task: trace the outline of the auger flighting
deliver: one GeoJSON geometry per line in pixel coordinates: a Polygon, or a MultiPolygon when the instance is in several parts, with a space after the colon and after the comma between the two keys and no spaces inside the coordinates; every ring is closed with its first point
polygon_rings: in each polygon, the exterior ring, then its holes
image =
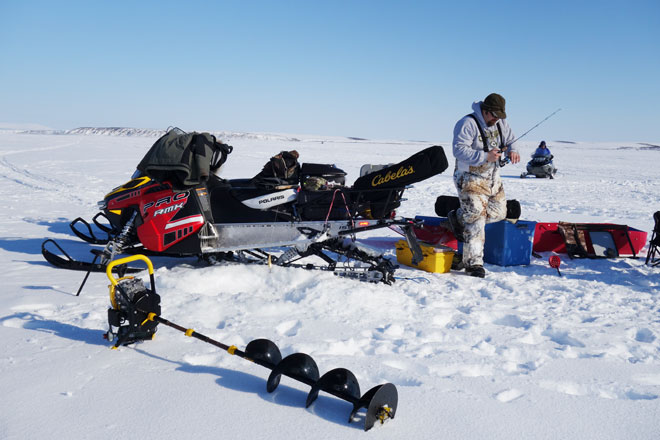
{"type": "Polygon", "coordinates": [[[321,375],[315,361],[306,353],[293,353],[283,358],[277,345],[268,339],[257,339],[248,343],[244,351],[233,345],[227,345],[195,331],[181,326],[161,317],[160,296],[156,293],[153,266],[151,262],[146,256],[138,254],[110,262],[107,266],[106,273],[110,281],[110,299],[112,307],[108,311],[109,331],[103,336],[110,341],[115,341],[113,348],[153,338],[158,324],[162,324],[226,351],[230,354],[248,360],[271,370],[266,383],[267,392],[271,393],[277,388],[283,375],[303,383],[311,387],[306,399],[305,407],[309,407],[316,399],[321,391],[347,401],[354,405],[347,422],[354,421],[359,411],[364,408],[367,412],[364,416],[364,431],[369,430],[376,422],[394,418],[398,403],[398,391],[392,383],[377,385],[361,396],[360,387],[354,373],[344,368],[336,368],[321,375]],[[151,285],[147,289],[142,280],[131,277],[115,278],[112,273],[114,267],[136,261],[141,259],[147,266],[151,285]]]}

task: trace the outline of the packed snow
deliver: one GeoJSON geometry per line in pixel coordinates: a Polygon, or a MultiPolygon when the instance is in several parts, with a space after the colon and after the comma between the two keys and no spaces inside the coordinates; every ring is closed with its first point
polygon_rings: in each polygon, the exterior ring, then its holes
{"type": "MultiPolygon", "coordinates": [[[[87,246],[70,233],[69,222],[79,216],[89,220],[97,211],[97,203],[109,190],[127,181],[158,133],[147,130],[108,136],[111,132],[83,129],[59,134],[7,130],[0,133],[0,169],[3,209],[0,213],[0,260],[3,270],[0,309],[0,439],[233,438],[304,439],[372,438],[391,439],[657,439],[660,432],[660,269],[644,266],[645,247],[639,259],[570,260],[562,254],[561,277],[548,265],[549,252],[531,260],[531,265],[504,267],[486,264],[487,278],[479,280],[454,271],[438,275],[400,266],[395,285],[370,284],[303,269],[231,264],[208,266],[191,259],[153,258],[164,318],[242,350],[252,339],[270,338],[285,355],[304,351],[315,360],[322,374],[338,366],[356,374],[362,392],[389,381],[399,389],[397,416],[365,433],[361,421],[347,423],[352,405],[324,392],[307,410],[304,403],[309,387],[286,377],[271,395],[265,391],[269,370],[161,325],[154,340],[112,350],[102,336],[107,329],[108,279],[102,274],[91,274],[80,296],[74,296],[85,273],[56,269],[42,259],[40,245],[45,238],[56,239],[72,256],[91,261],[87,246]]],[[[507,198],[520,200],[523,220],[622,223],[652,233],[654,212],[660,209],[657,174],[660,152],[658,143],[578,143],[546,140],[559,170],[555,179],[518,178],[539,140],[520,141],[522,163],[502,168],[507,198]]],[[[302,162],[333,163],[347,172],[349,184],[357,178],[361,165],[398,162],[433,143],[313,136],[221,133],[221,139],[236,147],[221,171],[224,178],[253,177],[270,157],[282,150],[298,150],[302,162]]],[[[450,169],[407,190],[398,216],[433,215],[436,196],[453,194],[451,146],[442,142],[450,162],[450,169]]],[[[400,237],[390,230],[367,233],[362,239],[395,259],[394,244],[400,237]]]]}

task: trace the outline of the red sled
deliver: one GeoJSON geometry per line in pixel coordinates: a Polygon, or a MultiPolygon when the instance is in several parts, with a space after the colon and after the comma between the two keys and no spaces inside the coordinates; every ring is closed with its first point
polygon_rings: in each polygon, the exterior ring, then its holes
{"type": "Polygon", "coordinates": [[[423,220],[424,222],[423,227],[413,227],[413,232],[417,239],[423,242],[434,245],[441,244],[452,248],[457,251],[458,247],[458,242],[453,234],[445,225],[446,218],[424,216],[416,216],[414,220],[423,220]]]}
{"type": "MultiPolygon", "coordinates": [[[[575,223],[576,227],[583,231],[588,256],[603,257],[637,257],[646,243],[648,233],[643,231],[623,225],[604,223],[575,223]]],[[[559,229],[559,223],[537,223],[534,234],[533,252],[544,252],[567,253],[565,241],[559,229]]]]}

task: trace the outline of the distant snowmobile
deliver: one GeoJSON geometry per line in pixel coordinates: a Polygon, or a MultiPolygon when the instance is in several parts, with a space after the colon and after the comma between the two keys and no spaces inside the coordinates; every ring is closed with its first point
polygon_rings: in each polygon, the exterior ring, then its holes
{"type": "Polygon", "coordinates": [[[401,228],[421,261],[421,252],[412,232],[414,220],[394,217],[406,186],[443,172],[449,166],[442,146],[429,147],[401,162],[362,176],[350,187],[344,186],[346,173],[333,165],[306,163],[299,165],[295,151],[281,153],[273,157],[255,178],[227,180],[220,179],[213,172],[223,164],[233,147],[219,142],[209,133],[185,133],[177,129],[168,132],[153,145],[131,180],[109,192],[99,204],[101,211],[93,217],[93,224],[108,236],[97,238],[88,222],[79,217],[69,224],[72,230],[81,240],[104,247],[91,250],[94,256],[92,263],[74,260],[54,241],[48,238],[42,245],[42,253],[46,260],[57,267],[87,271],[105,271],[107,264],[121,254],[137,254],[176,256],[197,256],[209,262],[228,260],[248,263],[253,262],[329,270],[341,275],[372,282],[393,283],[395,265],[381,254],[357,242],[354,234],[370,230],[397,226],[401,228]],[[297,264],[300,259],[317,256],[324,264],[297,264]],[[350,259],[359,264],[347,264],[350,259]]]}
{"type": "Polygon", "coordinates": [[[529,175],[533,175],[538,178],[548,178],[553,179],[555,174],[557,171],[552,161],[554,157],[546,146],[545,141],[542,141],[539,146],[532,155],[532,159],[528,163],[526,167],[527,171],[521,174],[520,178],[524,178],[529,175]]]}

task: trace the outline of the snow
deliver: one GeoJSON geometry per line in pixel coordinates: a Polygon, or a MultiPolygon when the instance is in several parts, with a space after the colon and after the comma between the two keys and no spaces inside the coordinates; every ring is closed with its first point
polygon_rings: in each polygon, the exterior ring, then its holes
{"type": "MultiPolygon", "coordinates": [[[[375,385],[391,382],[399,389],[397,417],[364,433],[360,422],[346,423],[352,405],[323,392],[310,408],[303,407],[309,387],[286,377],[272,394],[265,392],[269,370],[161,325],[154,340],[111,351],[101,335],[107,330],[108,280],[103,274],[92,274],[80,296],[74,296],[84,274],[56,269],[44,262],[39,249],[44,238],[54,238],[75,257],[91,259],[86,247],[69,232],[68,222],[79,216],[89,219],[97,212],[96,203],[112,188],[126,181],[155,139],[149,130],[114,135],[85,129],[82,134],[47,134],[0,132],[0,169],[3,209],[0,213],[0,260],[3,269],[0,308],[0,439],[230,438],[315,439],[357,438],[540,439],[656,439],[660,430],[660,269],[644,266],[645,248],[641,259],[571,260],[562,255],[561,277],[548,265],[549,252],[527,266],[501,267],[487,264],[488,277],[478,280],[458,273],[432,274],[401,266],[395,286],[369,284],[302,269],[229,264],[205,267],[194,260],[153,258],[164,318],[242,350],[252,339],[270,338],[285,355],[302,351],[315,359],[321,373],[343,366],[355,373],[363,393],[375,385]]],[[[523,219],[537,221],[616,222],[651,232],[654,212],[660,209],[656,165],[660,156],[658,143],[579,143],[547,141],[559,170],[556,180],[518,178],[538,141],[519,142],[523,163],[502,168],[507,196],[521,201],[523,219]]],[[[225,178],[255,176],[269,157],[283,150],[298,149],[303,162],[332,163],[345,170],[351,183],[364,163],[395,163],[432,144],[422,142],[378,141],[333,137],[220,132],[235,149],[222,171],[225,178]]],[[[451,148],[444,142],[451,169],[407,190],[400,216],[434,215],[434,201],[439,194],[453,195],[451,148]]],[[[394,243],[400,238],[391,231],[376,231],[363,238],[394,257],[394,243]]]]}

